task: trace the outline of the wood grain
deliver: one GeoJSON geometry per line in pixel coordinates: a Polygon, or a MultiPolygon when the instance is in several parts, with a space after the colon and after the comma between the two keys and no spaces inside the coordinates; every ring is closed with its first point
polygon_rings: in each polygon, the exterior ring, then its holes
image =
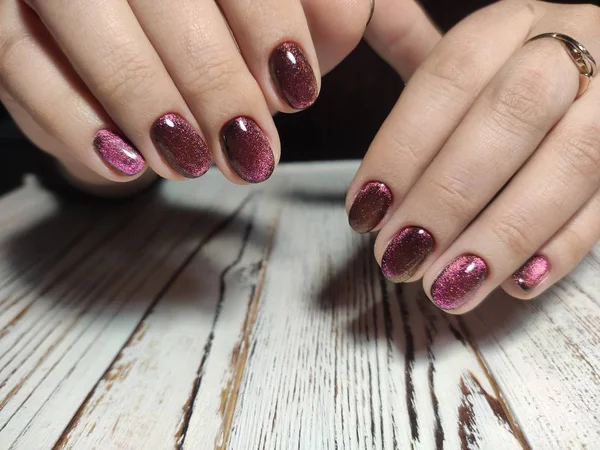
{"type": "Polygon", "coordinates": [[[418,285],[394,286],[384,281],[372,256],[372,237],[356,235],[349,230],[343,208],[344,192],[357,166],[353,163],[284,166],[270,182],[250,188],[230,185],[215,171],[194,182],[164,184],[155,192],[121,204],[62,204],[31,182],[0,200],[0,419],[0,449],[351,449],[539,449],[595,448],[600,440],[599,414],[600,394],[600,253],[595,249],[580,267],[538,301],[525,303],[496,292],[484,305],[465,317],[448,316],[431,305],[418,285]]]}

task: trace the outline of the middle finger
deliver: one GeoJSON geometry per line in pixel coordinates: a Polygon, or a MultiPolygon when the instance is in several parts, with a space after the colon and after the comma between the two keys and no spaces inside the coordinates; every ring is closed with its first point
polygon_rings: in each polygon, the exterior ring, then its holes
{"type": "Polygon", "coordinates": [[[431,254],[431,261],[441,254],[502,188],[534,151],[547,133],[568,109],[577,94],[579,74],[567,53],[554,41],[547,39],[530,43],[522,47],[500,71],[473,106],[463,121],[384,227],[377,240],[375,250],[385,275],[394,281],[400,282],[419,277],[428,267],[424,260],[431,254]],[[409,245],[417,232],[421,232],[421,239],[409,245]]]}

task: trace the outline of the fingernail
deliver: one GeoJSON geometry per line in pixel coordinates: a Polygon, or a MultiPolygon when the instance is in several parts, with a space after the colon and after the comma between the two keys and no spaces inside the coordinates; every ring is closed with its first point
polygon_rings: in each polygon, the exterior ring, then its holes
{"type": "Polygon", "coordinates": [[[183,176],[187,178],[197,178],[204,174],[210,167],[211,163],[210,152],[206,143],[200,135],[184,118],[174,112],[163,116],[156,120],[151,129],[151,137],[155,146],[170,166],[183,176]]]}
{"type": "Polygon", "coordinates": [[[257,183],[265,181],[270,177],[274,170],[274,155],[268,138],[255,121],[247,117],[239,117],[226,124],[223,128],[221,133],[223,148],[226,155],[232,167],[244,181],[251,183],[257,183]]]}
{"type": "Polygon", "coordinates": [[[392,194],[389,188],[384,183],[378,182],[367,182],[361,189],[355,198],[349,213],[349,224],[357,233],[367,233],[376,227],[381,221],[386,214],[392,202],[392,194]]]}
{"type": "Polygon", "coordinates": [[[417,227],[407,227],[400,231],[392,240],[386,249],[382,259],[382,273],[390,280],[397,283],[403,282],[411,278],[432,251],[435,245],[433,237],[427,230],[417,227]]]}
{"type": "Polygon", "coordinates": [[[99,131],[94,138],[93,145],[99,156],[112,168],[123,175],[130,176],[136,175],[145,169],[146,165],[143,157],[126,139],[109,130],[105,129],[99,131]]]}
{"type": "Polygon", "coordinates": [[[488,273],[488,267],[484,260],[479,257],[472,255],[462,255],[457,258],[446,267],[433,283],[431,290],[433,301],[439,308],[446,310],[451,310],[456,309],[468,302],[474,295],[478,288],[482,285],[486,278],[488,273]]]}
{"type": "Polygon", "coordinates": [[[548,276],[550,269],[550,263],[544,256],[536,255],[531,258],[519,269],[514,273],[512,277],[514,281],[523,291],[528,292],[534,289],[548,276]]]}
{"type": "Polygon", "coordinates": [[[298,45],[292,42],[286,42],[279,45],[272,53],[270,59],[270,66],[271,76],[275,85],[283,98],[292,108],[299,110],[305,109],[312,105],[316,100],[318,95],[318,87],[314,72],[306,57],[298,45]]]}

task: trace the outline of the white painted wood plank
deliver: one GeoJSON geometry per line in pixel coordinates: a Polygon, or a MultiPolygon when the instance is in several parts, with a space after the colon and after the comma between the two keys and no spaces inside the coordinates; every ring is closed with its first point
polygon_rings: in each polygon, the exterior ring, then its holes
{"type": "MultiPolygon", "coordinates": [[[[163,197],[175,196],[179,200],[163,206],[161,216],[148,214],[141,220],[156,228],[155,240],[146,243],[146,253],[135,254],[135,245],[129,245],[129,250],[118,245],[106,245],[99,251],[109,257],[117,273],[116,278],[93,298],[91,308],[78,318],[77,324],[61,340],[63,347],[54,349],[61,364],[38,367],[48,372],[41,377],[41,381],[0,432],[0,448],[8,448],[18,438],[13,448],[51,448],[97,381],[103,374],[133,331],[154,299],[162,290],[166,282],[200,242],[210,233],[243,198],[244,192],[237,190],[235,196],[222,192],[223,183],[216,181],[202,190],[181,190],[182,185],[174,184],[164,187],[168,192],[163,197]],[[65,338],[78,336],[72,347],[64,344],[65,338]],[[140,267],[140,272],[135,272],[141,261],[148,261],[148,267],[140,267]],[[135,275],[126,280],[130,275],[126,269],[134,269],[135,275]],[[118,289],[119,281],[127,281],[122,289],[118,289]],[[196,210],[188,208],[193,202],[196,206],[196,210]],[[203,199],[190,202],[189,197],[203,199]],[[205,206],[201,211],[197,209],[199,205],[205,206]]],[[[135,226],[121,230],[122,240],[135,242],[144,237],[135,226]]],[[[17,391],[9,391],[10,395],[0,397],[8,406],[23,387],[17,383],[17,391]]],[[[40,377],[35,360],[30,360],[29,364],[33,370],[27,378],[40,377]]],[[[72,286],[75,280],[66,279],[63,284],[72,286]]],[[[7,410],[6,405],[0,414],[7,410]]]]}
{"type": "Polygon", "coordinates": [[[397,299],[394,289],[382,300],[382,284],[367,238],[357,236],[348,230],[342,204],[336,201],[301,201],[297,197],[286,201],[269,262],[264,293],[261,301],[232,426],[228,436],[228,448],[373,449],[404,448],[434,448],[443,441],[450,448],[470,447],[521,448],[474,350],[453,335],[447,317],[423,300],[406,294],[397,299]],[[470,421],[461,420],[460,411],[469,411],[470,421]]]}
{"type": "Polygon", "coordinates": [[[577,270],[540,298],[531,302],[520,302],[498,292],[464,321],[473,336],[486,363],[494,375],[511,409],[517,413],[517,419],[533,449],[598,448],[600,444],[600,319],[597,260],[592,254],[577,270]]]}
{"type": "MultiPolygon", "coordinates": [[[[209,354],[216,367],[220,362],[229,363],[228,354],[217,352],[221,349],[212,343],[224,332],[224,339],[236,338],[244,318],[244,305],[252,296],[258,273],[256,269],[264,255],[264,248],[269,237],[266,229],[254,221],[256,214],[272,220],[274,210],[268,209],[256,210],[256,202],[251,200],[235,217],[233,221],[210,240],[188,264],[178,279],[142,323],[132,341],[119,356],[118,361],[97,387],[78,415],[78,425],[65,439],[59,448],[109,448],[128,449],[151,448],[170,448],[184,443],[189,409],[211,410],[202,396],[196,396],[196,383],[205,379],[204,361],[209,354]],[[220,330],[212,329],[216,313],[219,318],[220,330]],[[128,398],[127,404],[119,401],[124,397],[128,398]],[[232,310],[237,314],[234,318],[229,317],[232,310]]],[[[211,414],[203,417],[217,417],[218,403],[211,414]]]]}
{"type": "Polygon", "coordinates": [[[75,214],[63,211],[52,227],[43,224],[57,212],[48,195],[31,185],[0,199],[0,206],[19,211],[22,228],[0,216],[0,255],[10,255],[27,225],[34,231],[28,237],[61,236],[60,228],[86,231],[79,243],[61,258],[55,248],[68,248],[69,239],[57,239],[56,245],[39,246],[41,259],[17,277],[3,258],[0,266],[0,364],[0,449],[155,449],[307,449],[482,448],[593,448],[598,441],[600,284],[598,250],[542,300],[526,304],[498,296],[465,318],[449,317],[432,306],[416,284],[398,288],[383,282],[373,258],[370,238],[351,233],[343,209],[345,191],[357,166],[354,162],[282,166],[272,181],[253,188],[231,186],[215,170],[197,182],[165,184],[146,207],[124,209],[112,218],[100,218],[88,207],[75,214]],[[251,191],[254,198],[229,223],[227,219],[251,191]],[[78,261],[78,255],[87,255],[64,275],[61,270],[78,261]],[[133,221],[118,225],[130,213],[133,221]]]}

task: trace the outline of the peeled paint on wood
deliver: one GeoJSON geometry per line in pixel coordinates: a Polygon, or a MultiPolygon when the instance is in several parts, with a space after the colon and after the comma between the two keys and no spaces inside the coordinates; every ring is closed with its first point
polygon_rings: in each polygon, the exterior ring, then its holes
{"type": "Polygon", "coordinates": [[[0,338],[0,449],[307,449],[434,449],[593,448],[600,440],[598,409],[600,402],[600,286],[598,250],[592,252],[576,271],[535,302],[520,302],[498,292],[471,314],[460,318],[440,312],[427,300],[418,284],[394,286],[383,279],[372,255],[372,237],[352,233],[343,208],[345,191],[357,167],[355,163],[284,165],[268,183],[250,188],[233,186],[214,170],[196,182],[168,183],[128,204],[109,206],[62,205],[31,183],[0,200],[0,338]]]}

